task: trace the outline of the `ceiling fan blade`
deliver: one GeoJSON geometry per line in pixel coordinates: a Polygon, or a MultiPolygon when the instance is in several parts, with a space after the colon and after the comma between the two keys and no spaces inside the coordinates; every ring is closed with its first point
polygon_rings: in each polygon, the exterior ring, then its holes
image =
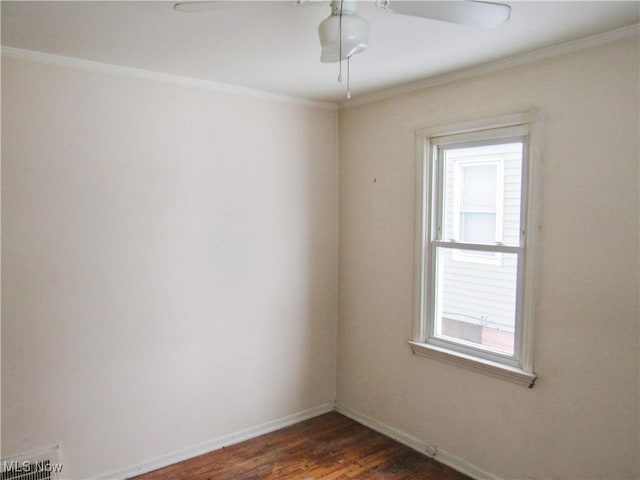
{"type": "Polygon", "coordinates": [[[389,1],[388,8],[394,13],[433,19],[469,26],[487,28],[497,27],[509,19],[511,10],[510,6],[505,4],[471,0],[457,1],[389,1]]]}

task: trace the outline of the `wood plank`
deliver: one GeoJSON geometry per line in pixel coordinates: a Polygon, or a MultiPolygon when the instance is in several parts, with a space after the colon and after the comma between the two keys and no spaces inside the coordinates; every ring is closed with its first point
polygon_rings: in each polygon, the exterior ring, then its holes
{"type": "Polygon", "coordinates": [[[470,480],[468,477],[423,455],[340,414],[332,412],[268,434],[205,454],[186,461],[135,477],[136,480],[293,480],[470,480]]]}

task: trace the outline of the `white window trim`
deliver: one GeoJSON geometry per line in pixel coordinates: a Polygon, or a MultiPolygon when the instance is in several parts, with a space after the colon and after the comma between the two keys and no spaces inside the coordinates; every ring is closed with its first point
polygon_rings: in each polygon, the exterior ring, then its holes
{"type": "MultiPolygon", "coordinates": [[[[540,201],[538,178],[541,170],[540,140],[542,133],[542,122],[537,110],[527,112],[430,128],[416,130],[416,229],[415,256],[416,260],[413,339],[409,343],[414,354],[447,362],[521,385],[532,387],[537,377],[534,372],[533,357],[533,325],[534,313],[536,250],[539,243],[537,239],[539,227],[538,216],[540,201]],[[523,185],[522,198],[523,202],[522,215],[527,220],[521,224],[523,239],[521,260],[525,261],[522,276],[524,294],[519,296],[523,304],[519,306],[524,320],[516,341],[519,345],[519,358],[517,364],[511,365],[480,356],[475,352],[467,353],[427,343],[428,331],[426,316],[430,303],[428,283],[431,270],[430,235],[438,222],[426,207],[430,202],[433,189],[438,179],[433,176],[428,164],[430,149],[434,148],[431,139],[436,137],[439,145],[454,144],[462,133],[466,134],[465,141],[482,141],[495,138],[499,128],[505,128],[505,137],[513,137],[514,127],[519,127],[528,136],[527,151],[527,161],[524,166],[523,177],[527,182],[523,185]]],[[[507,252],[510,247],[502,246],[507,252]]]]}

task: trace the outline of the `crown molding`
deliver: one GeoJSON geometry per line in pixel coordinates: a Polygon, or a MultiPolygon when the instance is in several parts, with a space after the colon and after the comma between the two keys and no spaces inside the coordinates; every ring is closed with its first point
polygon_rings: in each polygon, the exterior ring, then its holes
{"type": "Polygon", "coordinates": [[[342,109],[374,102],[391,97],[414,92],[435,86],[486,74],[551,58],[573,52],[606,44],[612,42],[640,35],[640,23],[607,32],[552,46],[519,54],[495,61],[448,72],[421,80],[383,90],[339,103],[339,108],[342,109]]]}
{"type": "Polygon", "coordinates": [[[167,82],[185,86],[204,88],[219,92],[303,106],[333,110],[343,109],[374,102],[391,97],[414,92],[435,86],[490,73],[551,58],[573,52],[640,35],[640,23],[607,32],[560,44],[461,69],[448,72],[421,80],[379,91],[341,102],[334,103],[295,97],[217,82],[189,77],[87,60],[6,46],[2,46],[1,51],[3,56],[100,72],[167,82]]]}
{"type": "Polygon", "coordinates": [[[13,47],[1,46],[1,52],[3,57],[63,66],[97,72],[164,82],[190,87],[202,88],[218,92],[302,106],[333,110],[337,110],[338,106],[334,103],[318,101],[284,95],[238,86],[190,77],[100,62],[13,47]]]}

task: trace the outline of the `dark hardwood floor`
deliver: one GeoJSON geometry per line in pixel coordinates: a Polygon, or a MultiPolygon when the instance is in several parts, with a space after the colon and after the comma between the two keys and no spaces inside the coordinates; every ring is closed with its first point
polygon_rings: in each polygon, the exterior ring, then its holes
{"type": "Polygon", "coordinates": [[[368,428],[337,413],[332,412],[283,429],[136,477],[136,480],[241,480],[274,479],[303,480],[345,480],[349,479],[374,480],[470,480],[468,477],[368,428]]]}

